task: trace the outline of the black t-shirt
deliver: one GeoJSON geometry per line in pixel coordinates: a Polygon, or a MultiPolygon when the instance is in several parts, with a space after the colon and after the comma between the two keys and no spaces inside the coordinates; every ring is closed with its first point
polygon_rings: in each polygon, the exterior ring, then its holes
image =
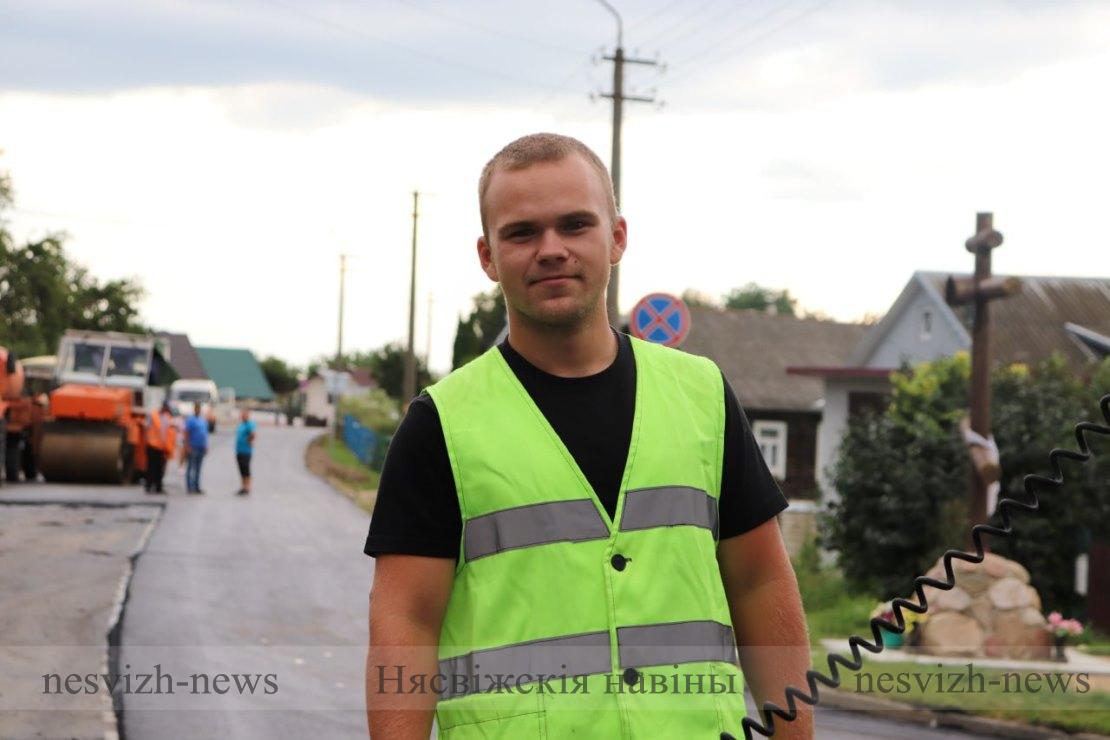
{"type": "MultiPolygon", "coordinates": [[[[368,555],[397,554],[457,558],[462,530],[461,514],[441,424],[433,400],[425,393],[413,400],[390,445],[383,468],[365,550],[368,555]]],[[[613,520],[631,436],[635,401],[636,365],[629,337],[618,332],[618,355],[609,367],[595,375],[568,379],[547,373],[529,363],[504,340],[497,348],[573,457],[613,520]]],[[[766,466],[745,415],[730,385],[724,380],[725,427],[722,477],[719,504],[719,538],[726,539],[753,529],[787,508],[786,500],[766,466]]]]}

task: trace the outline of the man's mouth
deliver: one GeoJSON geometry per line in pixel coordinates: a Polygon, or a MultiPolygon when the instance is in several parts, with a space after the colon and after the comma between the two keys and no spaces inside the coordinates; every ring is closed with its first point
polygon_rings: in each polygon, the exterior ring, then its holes
{"type": "Polygon", "coordinates": [[[577,276],[573,275],[554,275],[531,280],[531,284],[537,284],[560,281],[573,279],[577,279],[577,276]]]}

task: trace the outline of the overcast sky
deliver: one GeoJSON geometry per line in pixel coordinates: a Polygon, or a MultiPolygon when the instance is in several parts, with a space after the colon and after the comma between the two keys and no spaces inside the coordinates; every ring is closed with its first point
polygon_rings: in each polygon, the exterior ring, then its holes
{"type": "MultiPolygon", "coordinates": [[[[609,88],[612,67],[590,61],[615,42],[615,21],[595,0],[520,3],[507,0],[135,0],[0,0],[0,166],[12,175],[18,200],[9,224],[21,239],[64,229],[71,255],[101,278],[135,276],[147,289],[142,318],[156,327],[188,333],[196,344],[245,346],[299,363],[335,349],[339,254],[350,254],[345,347],[364,350],[406,336],[412,190],[423,191],[419,240],[417,350],[426,348],[431,294],[431,366],[447,370],[456,320],[475,293],[493,287],[478,268],[476,182],[481,165],[502,145],[522,134],[546,129],[575,135],[610,159],[610,106],[588,96],[609,88]]],[[[651,291],[723,293],[750,281],[790,291],[804,307],[846,321],[884,312],[915,269],[966,271],[972,262],[962,243],[972,233],[976,210],[992,210],[1006,241],[993,258],[999,273],[1110,276],[1110,249],[1103,225],[1110,169],[1110,3],[1100,0],[613,0],[625,17],[625,49],[668,67],[631,66],[626,84],[638,95],[657,94],[667,105],[628,104],[625,115],[623,209],[631,227],[622,273],[621,309],[651,291]]]]}

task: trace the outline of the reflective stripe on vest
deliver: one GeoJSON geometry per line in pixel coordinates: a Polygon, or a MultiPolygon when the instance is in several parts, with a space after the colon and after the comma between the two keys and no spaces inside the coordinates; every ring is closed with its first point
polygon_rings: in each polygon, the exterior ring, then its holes
{"type": "Polygon", "coordinates": [[[506,550],[533,546],[562,541],[580,541],[608,538],[609,530],[591,498],[528,505],[503,510],[468,520],[465,529],[465,558],[469,561],[506,550]]]}
{"type": "Polygon", "coordinates": [[[731,627],[712,621],[692,621],[666,624],[617,627],[617,635],[621,668],[686,663],[704,661],[737,662],[733,631],[731,627]]]}
{"type": "MultiPolygon", "coordinates": [[[[496,681],[473,684],[470,680],[478,676],[496,676],[510,684],[518,677],[571,677],[610,673],[610,634],[606,631],[596,632],[527,642],[473,652],[439,661],[440,672],[446,679],[440,699],[449,699],[497,688],[496,681]],[[468,680],[454,680],[455,675],[468,680]]],[[[621,669],[711,661],[738,664],[732,627],[706,620],[616,628],[621,669]]]]}
{"type": "Polygon", "coordinates": [[[717,500],[699,489],[683,486],[667,486],[627,491],[620,526],[621,532],[668,526],[689,525],[710,529],[716,540],[718,520],[717,500]]]}
{"type": "MultiPolygon", "coordinates": [[[[506,509],[469,520],[466,524],[464,554],[467,561],[509,550],[558,542],[575,542],[609,538],[609,529],[591,498],[528,505],[506,509]]],[[[696,488],[681,486],[667,486],[626,491],[619,531],[630,531],[661,527],[687,525],[705,528],[717,536],[718,512],[716,499],[696,488]]]]}
{"type": "Polygon", "coordinates": [[[440,661],[440,672],[448,678],[442,698],[446,699],[480,691],[480,687],[464,681],[464,689],[456,692],[459,687],[451,676],[471,677],[477,674],[510,677],[525,675],[578,676],[605,673],[610,670],[610,636],[608,631],[595,632],[534,641],[490,649],[476,651],[440,661]]]}

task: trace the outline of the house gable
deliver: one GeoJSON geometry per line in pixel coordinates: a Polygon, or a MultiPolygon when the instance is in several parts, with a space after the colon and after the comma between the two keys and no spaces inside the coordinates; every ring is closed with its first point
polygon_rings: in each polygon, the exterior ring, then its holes
{"type": "Polygon", "coordinates": [[[852,354],[848,364],[857,367],[896,368],[906,363],[914,364],[947,356],[970,348],[970,336],[936,288],[928,273],[916,272],[907,284],[887,314],[872,330],[852,354]]]}

